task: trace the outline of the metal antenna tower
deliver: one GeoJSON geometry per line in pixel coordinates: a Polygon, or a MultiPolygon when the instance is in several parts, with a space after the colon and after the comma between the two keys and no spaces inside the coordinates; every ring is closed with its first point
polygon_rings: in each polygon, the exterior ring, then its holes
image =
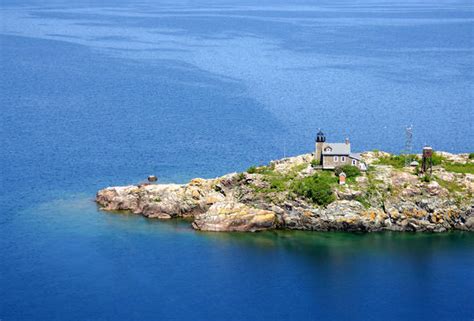
{"type": "Polygon", "coordinates": [[[409,166],[412,160],[410,155],[412,154],[413,146],[413,125],[412,125],[405,127],[405,134],[406,138],[405,145],[405,151],[404,151],[407,157],[405,157],[405,166],[409,166]]]}

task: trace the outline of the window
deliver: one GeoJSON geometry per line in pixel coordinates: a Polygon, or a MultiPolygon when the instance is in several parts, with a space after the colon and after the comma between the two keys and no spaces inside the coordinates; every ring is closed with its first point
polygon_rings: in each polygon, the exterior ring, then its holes
{"type": "Polygon", "coordinates": [[[356,166],[354,165],[356,165],[356,160],[352,160],[352,165],[356,166]]]}
{"type": "Polygon", "coordinates": [[[338,162],[338,156],[334,156],[334,162],[338,162]]]}
{"type": "Polygon", "coordinates": [[[345,162],[346,160],[345,156],[341,156],[341,162],[345,162]]]}

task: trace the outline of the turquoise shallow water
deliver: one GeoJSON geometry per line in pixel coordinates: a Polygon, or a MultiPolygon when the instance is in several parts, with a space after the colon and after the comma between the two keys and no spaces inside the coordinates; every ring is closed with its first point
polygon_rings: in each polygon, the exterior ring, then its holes
{"type": "Polygon", "coordinates": [[[338,2],[226,1],[175,2],[81,1],[71,4],[61,1],[7,1],[2,2],[0,44],[1,65],[0,90],[0,320],[118,320],[223,320],[271,319],[294,320],[471,320],[474,316],[474,235],[469,233],[423,234],[355,234],[288,232],[279,231],[253,234],[197,233],[184,221],[159,222],[132,215],[101,213],[92,201],[96,190],[105,186],[134,183],[154,172],[162,182],[183,182],[195,176],[212,177],[291,154],[310,152],[317,127],[322,127],[332,141],[350,137],[356,150],[383,149],[396,152],[404,148],[403,126],[413,123],[415,149],[428,142],[435,148],[454,152],[473,151],[473,104],[474,8],[469,1],[338,2]]]}

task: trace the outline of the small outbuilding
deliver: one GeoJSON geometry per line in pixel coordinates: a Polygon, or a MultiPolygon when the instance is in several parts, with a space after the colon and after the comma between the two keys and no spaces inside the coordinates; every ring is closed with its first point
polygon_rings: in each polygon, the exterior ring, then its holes
{"type": "Polygon", "coordinates": [[[346,174],[343,172],[342,171],[339,175],[339,185],[344,185],[346,181],[346,174]]]}
{"type": "Polygon", "coordinates": [[[415,167],[419,166],[419,162],[415,160],[411,162],[410,165],[411,167],[415,167]]]}
{"type": "Polygon", "coordinates": [[[149,177],[148,175],[148,182],[157,182],[158,178],[154,175],[150,175],[149,177]]]}

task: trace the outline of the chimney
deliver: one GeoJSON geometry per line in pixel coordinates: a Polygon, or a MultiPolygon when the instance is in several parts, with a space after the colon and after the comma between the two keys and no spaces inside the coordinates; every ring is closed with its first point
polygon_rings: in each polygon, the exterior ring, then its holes
{"type": "Polygon", "coordinates": [[[350,144],[350,142],[349,138],[346,138],[345,140],[345,144],[348,144],[346,145],[350,144]]]}

